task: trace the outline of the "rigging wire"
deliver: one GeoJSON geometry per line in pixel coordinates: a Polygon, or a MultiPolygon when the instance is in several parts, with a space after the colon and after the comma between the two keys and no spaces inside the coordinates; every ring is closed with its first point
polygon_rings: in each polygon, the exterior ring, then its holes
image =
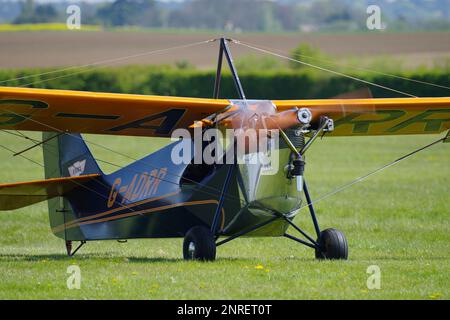
{"type": "MultiPolygon", "coordinates": [[[[94,193],[106,200],[109,201],[108,197],[91,188],[88,187],[84,184],[74,180],[71,182],[83,188],[86,190],[94,193]]],[[[46,167],[41,163],[36,161],[21,154],[19,154],[19,156],[31,162],[44,168],[46,167]]],[[[114,204],[115,203],[119,205],[119,207],[123,207],[123,209],[128,209],[132,211],[132,213],[136,211],[132,208],[117,201],[119,200],[114,200],[114,204]]],[[[2,145],[0,145],[0,147],[14,154],[16,152],[15,151],[2,145]]],[[[104,186],[106,185],[102,184],[100,181],[96,181],[104,186]]],[[[142,213],[139,214],[142,215],[142,213]]]]}
{"type": "Polygon", "coordinates": [[[1,129],[1,131],[7,134],[8,134],[21,138],[23,138],[30,141],[34,143],[39,143],[39,141],[35,139],[29,137],[20,132],[21,131],[15,130],[16,133],[13,132],[9,130],[3,129],[1,129]]]}
{"type": "MultiPolygon", "coordinates": [[[[32,159],[22,155],[19,155],[23,158],[29,161],[42,167],[44,167],[44,165],[32,159]]],[[[0,147],[14,154],[15,152],[15,151],[5,146],[0,144],[0,147]]]]}
{"type": "Polygon", "coordinates": [[[350,187],[365,180],[370,177],[395,165],[422,151],[427,149],[447,139],[447,136],[445,136],[433,142],[419,148],[397,159],[374,170],[347,183],[346,183],[331,191],[315,199],[309,204],[304,205],[299,208],[299,211],[310,206],[311,205],[326,199],[349,188],[350,187]]]}
{"type": "MultiPolygon", "coordinates": [[[[387,76],[403,80],[414,82],[425,85],[427,85],[450,90],[450,87],[436,84],[420,80],[405,77],[397,75],[379,71],[367,68],[352,66],[326,59],[319,58],[301,54],[294,53],[293,56],[300,58],[306,58],[312,60],[346,68],[361,71],[365,71],[370,72],[376,74],[387,76]]],[[[238,41],[250,45],[257,46],[261,48],[279,53],[287,56],[287,53],[280,50],[261,45],[256,45],[243,41],[238,41]]]]}
{"type": "Polygon", "coordinates": [[[72,70],[90,67],[94,67],[89,69],[76,72],[52,78],[40,80],[22,85],[19,87],[24,87],[35,84],[48,81],[71,76],[81,73],[91,71],[121,61],[155,54],[159,54],[167,52],[167,51],[183,49],[213,42],[214,38],[209,40],[206,40],[172,47],[148,51],[126,56],[102,60],[83,65],[75,66],[68,67],[36,74],[19,77],[0,81],[0,84],[35,77],[67,71],[72,70]]]}
{"type": "MultiPolygon", "coordinates": [[[[142,159],[137,159],[125,154],[107,147],[101,144],[86,140],[70,133],[60,130],[51,126],[30,118],[29,120],[37,123],[61,134],[65,134],[77,139],[84,141],[93,145],[129,159],[137,162],[141,162],[155,169],[161,169],[161,167],[156,166],[153,164],[142,159]]],[[[198,190],[198,191],[208,195],[216,196],[221,193],[221,190],[201,183],[191,179],[167,171],[168,174],[178,178],[182,178],[196,185],[212,191],[213,193],[203,190],[198,190]]],[[[115,164],[109,161],[93,157],[97,161],[108,164],[112,166],[136,173],[143,173],[136,170],[131,169],[126,166],[115,164]]],[[[228,195],[223,195],[229,199],[241,201],[241,205],[246,203],[241,199],[232,195],[226,194],[228,195]]],[[[178,182],[164,179],[159,177],[156,179],[166,182],[179,186],[178,182]]],[[[14,112],[9,110],[4,110],[14,114],[14,112]]],[[[7,132],[6,130],[2,130],[3,132],[7,132]]],[[[21,134],[25,137],[27,136],[21,134]]],[[[30,140],[32,139],[26,137],[30,140]]],[[[151,175],[147,174],[149,176],[151,175]]]]}
{"type": "Polygon", "coordinates": [[[417,96],[398,90],[385,86],[369,81],[337,71],[319,66],[299,60],[268,50],[255,46],[236,40],[231,40],[236,44],[247,47],[251,49],[271,55],[287,60],[294,62],[314,68],[323,71],[331,73],[370,85],[378,87],[387,90],[400,94],[414,98],[418,98],[417,96]]]}
{"type": "MultiPolygon", "coordinates": [[[[86,186],[85,184],[72,180],[72,182],[80,187],[85,189],[96,194],[105,200],[109,201],[110,200],[106,195],[102,194],[95,190],[86,186]]],[[[15,152],[15,151],[0,144],[0,147],[16,155],[16,154],[25,159],[44,168],[46,167],[43,164],[36,161],[25,156],[20,153],[15,152]]],[[[118,204],[122,209],[126,209],[136,213],[136,210],[132,207],[133,203],[128,204],[126,205],[122,203],[115,199],[113,203],[118,204]]],[[[134,170],[132,170],[126,167],[121,166],[105,160],[94,158],[97,161],[102,162],[127,170],[132,171],[143,174],[144,173],[134,170]]],[[[106,188],[112,187],[101,181],[97,180],[95,181],[106,188]]],[[[161,179],[163,178],[152,176],[156,179],[167,182],[177,184],[177,183],[167,180],[161,179]]],[[[207,192],[203,190],[198,191],[211,195],[216,195],[207,192]]],[[[146,214],[146,212],[141,212],[137,214],[142,216],[146,214]]],[[[48,150],[52,154],[57,156],[56,152],[48,150]]],[[[27,137],[23,133],[23,138],[27,137]]],[[[8,131],[1,130],[6,133],[8,131]]],[[[146,175],[151,177],[149,174],[146,175]]],[[[56,169],[54,172],[58,171],[56,169]]],[[[227,197],[227,195],[224,196],[227,197]]]]}
{"type": "MultiPolygon", "coordinates": [[[[0,147],[8,151],[13,153],[13,156],[19,156],[27,160],[44,168],[45,168],[45,165],[28,157],[24,156],[21,152],[18,153],[11,149],[3,145],[0,145],[0,147]]],[[[71,181],[74,183],[83,188],[100,196],[109,202],[109,198],[102,194],[88,187],[83,184],[76,181],[71,181]]],[[[129,209],[134,212],[135,210],[127,205],[117,202],[117,200],[114,200],[114,202],[125,209],[129,209]]],[[[24,134],[16,130],[16,131],[20,133],[20,135],[14,135],[28,140],[37,141],[37,140],[28,137],[24,134]]],[[[102,182],[97,180],[96,182],[109,190],[110,186],[102,182]]],[[[52,155],[57,156],[57,155],[56,151],[47,150],[52,154],[52,155]]],[[[52,175],[58,172],[58,169],[56,169],[50,174],[52,175]]],[[[6,130],[0,130],[4,133],[10,133],[6,130]]]]}

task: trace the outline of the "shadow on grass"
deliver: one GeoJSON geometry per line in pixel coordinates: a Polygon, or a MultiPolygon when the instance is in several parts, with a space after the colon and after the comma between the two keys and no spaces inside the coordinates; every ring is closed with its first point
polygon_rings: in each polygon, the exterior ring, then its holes
{"type": "MultiPolygon", "coordinates": [[[[0,260],[37,262],[58,261],[80,261],[87,260],[94,261],[115,262],[120,261],[128,263],[179,263],[181,262],[190,263],[182,258],[158,257],[157,256],[149,257],[126,256],[107,254],[98,254],[92,253],[80,254],[70,257],[65,254],[0,254],[0,260]]],[[[449,260],[449,257],[441,256],[421,257],[407,256],[377,256],[375,257],[360,257],[356,259],[349,258],[348,262],[367,263],[374,263],[377,261],[414,261],[418,262],[423,261],[442,261],[449,260]]],[[[262,261],[257,257],[217,257],[215,261],[206,263],[217,263],[230,262],[228,263],[257,262],[266,263],[267,260],[262,261]]],[[[272,257],[276,260],[288,263],[291,262],[296,263],[327,262],[334,262],[328,259],[323,261],[308,257],[272,257]]],[[[344,262],[340,260],[339,262],[344,262]]]]}
{"type": "MultiPolygon", "coordinates": [[[[91,260],[93,261],[98,260],[116,262],[118,260],[129,263],[176,263],[183,262],[190,263],[182,258],[154,257],[119,256],[115,255],[97,254],[78,254],[72,257],[68,256],[65,254],[0,254],[0,260],[23,261],[33,262],[56,261],[68,261],[91,260]]],[[[256,260],[256,258],[248,258],[218,257],[215,262],[243,262],[256,260]]]]}
{"type": "Polygon", "coordinates": [[[6,260],[6,259],[18,261],[42,262],[45,261],[61,261],[94,260],[102,260],[106,261],[117,262],[117,260],[122,260],[125,262],[145,262],[149,263],[168,262],[176,262],[183,261],[183,259],[158,257],[148,257],[150,258],[142,257],[137,257],[117,256],[97,254],[81,254],[70,257],[65,254],[0,254],[0,260],[6,260]]]}

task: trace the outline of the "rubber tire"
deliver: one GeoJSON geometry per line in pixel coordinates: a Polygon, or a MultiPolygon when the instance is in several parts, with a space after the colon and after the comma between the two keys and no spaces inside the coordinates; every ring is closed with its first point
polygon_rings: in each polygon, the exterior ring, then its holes
{"type": "Polygon", "coordinates": [[[315,254],[317,259],[327,259],[334,260],[338,259],[347,260],[348,256],[348,243],[346,238],[344,234],[340,231],[336,229],[330,228],[331,229],[326,229],[321,232],[321,237],[317,240],[322,249],[323,250],[316,250],[315,254]]]}
{"type": "Polygon", "coordinates": [[[185,236],[183,244],[183,256],[185,260],[215,261],[216,256],[216,247],[214,235],[212,233],[209,229],[203,226],[195,226],[188,231],[185,236]],[[195,250],[192,255],[189,251],[189,246],[191,242],[195,244],[195,250]]]}

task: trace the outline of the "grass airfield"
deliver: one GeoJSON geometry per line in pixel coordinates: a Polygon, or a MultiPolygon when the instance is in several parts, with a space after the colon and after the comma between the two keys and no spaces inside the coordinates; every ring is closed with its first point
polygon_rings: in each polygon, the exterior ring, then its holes
{"type": "MultiPolygon", "coordinates": [[[[242,238],[218,248],[217,261],[210,263],[186,262],[182,260],[182,239],[130,240],[126,244],[113,241],[89,242],[73,257],[66,257],[63,241],[51,235],[45,203],[10,212],[0,212],[0,299],[449,299],[450,249],[450,144],[439,144],[332,197],[315,205],[322,230],[333,226],[343,231],[349,240],[349,261],[316,261],[312,250],[285,238],[242,238]],[[66,285],[68,267],[75,264],[81,268],[81,289],[69,290],[66,285]],[[381,289],[368,290],[366,283],[368,278],[367,267],[377,264],[381,271],[381,289]]],[[[406,137],[386,137],[326,138],[315,143],[308,153],[306,172],[313,199],[345,183],[436,139],[438,136],[410,136],[406,137]]],[[[22,158],[12,157],[8,151],[0,149],[1,183],[43,178],[43,168],[22,158]]],[[[165,141],[157,139],[86,136],[87,140],[96,142],[138,158],[160,147],[165,141]]],[[[26,148],[31,143],[1,131],[0,144],[16,151],[26,148]]],[[[93,146],[94,155],[124,166],[130,160],[93,146]]],[[[313,234],[308,212],[304,210],[295,218],[297,223],[313,234]]],[[[42,163],[41,150],[37,148],[23,155],[42,163]]]]}

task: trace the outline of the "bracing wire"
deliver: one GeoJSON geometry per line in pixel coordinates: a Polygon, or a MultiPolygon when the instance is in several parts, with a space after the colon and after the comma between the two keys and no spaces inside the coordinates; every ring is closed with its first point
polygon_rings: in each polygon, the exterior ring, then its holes
{"type": "MultiPolygon", "coordinates": [[[[44,167],[44,165],[28,157],[21,155],[19,156],[29,161],[42,167],[44,167]]],[[[3,145],[0,145],[0,147],[14,154],[15,152],[15,151],[3,145]]]]}
{"type": "MultiPolygon", "coordinates": [[[[41,163],[23,155],[3,145],[0,145],[0,147],[10,152],[14,155],[16,155],[16,154],[22,158],[27,160],[43,168],[45,168],[44,164],[41,163]]],[[[78,186],[83,188],[88,191],[92,192],[96,194],[105,200],[109,201],[108,197],[105,195],[77,181],[72,180],[72,183],[76,184],[78,186]]],[[[128,209],[134,212],[136,211],[131,207],[120,202],[119,203],[117,199],[113,202],[124,209],[128,209]]],[[[102,182],[97,180],[97,182],[101,185],[106,188],[110,188],[111,187],[102,182]]],[[[22,135],[22,138],[28,138],[29,140],[33,140],[35,139],[31,139],[24,135],[22,135]]],[[[50,151],[49,149],[50,154],[56,155],[56,152],[50,151]]],[[[7,133],[8,133],[6,130],[2,130],[2,132],[7,133]]],[[[52,173],[56,173],[57,169],[55,169],[52,173]]]]}
{"type": "Polygon", "coordinates": [[[311,201],[311,203],[303,205],[299,210],[306,208],[311,205],[326,199],[343,191],[358,183],[362,182],[370,177],[391,167],[409,158],[414,155],[435,145],[446,140],[447,137],[443,137],[433,142],[419,148],[397,159],[374,170],[368,173],[353,180],[338,187],[327,193],[322,195],[311,201]]]}
{"type": "MultiPolygon", "coordinates": [[[[33,119],[29,119],[29,120],[51,129],[52,131],[56,131],[70,136],[74,138],[79,139],[110,152],[114,153],[134,161],[141,162],[155,169],[161,169],[161,168],[153,164],[142,159],[137,159],[133,157],[107,147],[101,144],[86,140],[67,132],[64,132],[56,128],[33,119]]],[[[172,173],[168,171],[168,174],[177,178],[182,178],[194,184],[209,190],[211,190],[211,192],[204,190],[200,190],[198,191],[208,195],[216,196],[221,193],[221,190],[201,183],[191,179],[172,173]]],[[[142,173],[131,169],[126,166],[122,166],[106,160],[94,157],[95,160],[121,169],[135,173],[142,173]]],[[[224,195],[226,198],[240,201],[243,205],[245,202],[241,199],[231,195],[224,195]]],[[[158,177],[159,180],[173,184],[179,185],[176,182],[158,177]]],[[[9,110],[4,110],[13,114],[17,114],[9,110]]],[[[11,133],[5,130],[1,130],[4,132],[11,133]]],[[[33,140],[31,139],[27,137],[28,140],[33,140]]]]}
{"type": "MultiPolygon", "coordinates": [[[[352,66],[334,61],[326,59],[309,56],[307,55],[295,53],[291,55],[298,58],[306,58],[315,61],[342,67],[344,68],[351,69],[359,71],[364,71],[372,73],[386,76],[403,80],[417,83],[436,87],[444,89],[450,90],[450,87],[436,84],[420,80],[409,78],[402,76],[397,75],[379,71],[367,68],[352,66]]],[[[257,46],[266,50],[276,52],[280,54],[287,55],[287,53],[280,51],[280,50],[261,45],[256,45],[242,41],[238,41],[249,45],[257,46]]]]}
{"type": "Polygon", "coordinates": [[[0,84],[20,80],[36,77],[78,69],[87,68],[89,67],[89,69],[75,72],[55,77],[28,83],[20,86],[24,87],[40,83],[58,79],[71,76],[82,73],[90,71],[116,63],[122,61],[126,60],[140,57],[145,56],[164,53],[168,51],[184,49],[209,43],[214,41],[214,39],[209,39],[211,40],[207,40],[171,47],[167,48],[148,51],[126,56],[102,60],[83,65],[75,66],[68,67],[36,74],[19,77],[0,81],[0,84]]]}
{"type": "Polygon", "coordinates": [[[287,60],[304,65],[323,71],[354,80],[363,83],[381,88],[387,90],[403,95],[415,98],[419,98],[417,96],[398,90],[385,86],[369,81],[337,71],[319,66],[289,57],[289,56],[284,55],[252,45],[237,40],[233,40],[233,43],[247,47],[251,49],[271,55],[287,60]]]}

